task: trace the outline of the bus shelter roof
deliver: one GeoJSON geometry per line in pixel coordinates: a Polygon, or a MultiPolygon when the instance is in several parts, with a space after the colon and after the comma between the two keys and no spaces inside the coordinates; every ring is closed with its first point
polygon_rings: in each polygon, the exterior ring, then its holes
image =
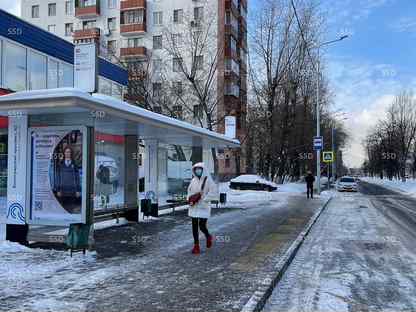
{"type": "Polygon", "coordinates": [[[62,120],[71,116],[77,116],[73,122],[88,125],[94,118],[94,123],[99,129],[112,134],[125,135],[137,135],[140,139],[157,141],[168,144],[188,146],[201,146],[205,148],[215,147],[220,148],[236,148],[240,146],[239,141],[228,137],[222,134],[199,127],[186,122],[155,113],[112,97],[100,94],[91,94],[72,88],[55,89],[18,92],[0,97],[0,116],[12,116],[16,114],[24,114],[29,116],[50,115],[61,116],[62,120]]]}

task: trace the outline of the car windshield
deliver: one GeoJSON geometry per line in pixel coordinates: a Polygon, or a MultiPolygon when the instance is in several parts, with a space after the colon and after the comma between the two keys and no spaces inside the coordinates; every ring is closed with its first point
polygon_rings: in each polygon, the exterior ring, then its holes
{"type": "Polygon", "coordinates": [[[351,183],[355,182],[356,181],[352,178],[341,178],[340,182],[351,183]]]}

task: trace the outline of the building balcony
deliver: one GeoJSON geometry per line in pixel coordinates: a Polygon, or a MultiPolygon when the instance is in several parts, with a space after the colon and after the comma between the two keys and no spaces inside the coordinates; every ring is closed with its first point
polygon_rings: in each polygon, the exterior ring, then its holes
{"type": "Polygon", "coordinates": [[[241,94],[244,93],[248,92],[247,91],[247,80],[245,76],[241,78],[240,87],[241,92],[242,90],[241,94]]]}
{"type": "Polygon", "coordinates": [[[146,23],[144,22],[145,23],[129,24],[121,24],[120,27],[120,33],[122,36],[126,36],[135,35],[146,32],[146,23]]]}
{"type": "Polygon", "coordinates": [[[120,9],[121,11],[125,10],[129,10],[142,8],[146,8],[146,4],[147,6],[146,0],[122,0],[120,3],[120,9]]]}
{"type": "Polygon", "coordinates": [[[240,14],[239,13],[238,6],[235,5],[235,1],[233,0],[226,0],[225,3],[225,9],[226,11],[229,10],[233,13],[234,16],[238,18],[240,14]]]}
{"type": "Polygon", "coordinates": [[[237,51],[232,49],[231,47],[226,44],[225,47],[224,51],[225,57],[226,58],[231,58],[237,61],[238,61],[238,55],[237,51]]]}
{"type": "Polygon", "coordinates": [[[89,6],[80,6],[75,8],[75,17],[82,19],[85,18],[92,18],[100,16],[100,6],[98,5],[93,5],[89,6]]]}
{"type": "Polygon", "coordinates": [[[241,26],[240,30],[242,27],[242,32],[247,32],[247,23],[246,18],[245,18],[242,16],[239,17],[239,22],[241,26]]]}
{"type": "Polygon", "coordinates": [[[233,114],[237,113],[241,111],[241,102],[239,98],[234,96],[226,95],[224,95],[224,111],[225,111],[229,114],[233,114]]]}
{"type": "Polygon", "coordinates": [[[225,27],[225,34],[232,35],[237,41],[238,39],[238,29],[237,29],[231,25],[226,24],[225,27]]]}
{"type": "Polygon", "coordinates": [[[79,30],[75,30],[73,33],[73,37],[74,41],[84,39],[91,39],[98,40],[100,37],[100,29],[96,27],[94,28],[85,29],[79,30]]]}
{"type": "Polygon", "coordinates": [[[120,51],[120,56],[123,58],[145,58],[147,55],[147,51],[146,47],[128,47],[126,48],[121,48],[120,51]]]}
{"type": "Polygon", "coordinates": [[[240,6],[244,7],[244,8],[247,12],[247,0],[240,0],[240,6]]]}

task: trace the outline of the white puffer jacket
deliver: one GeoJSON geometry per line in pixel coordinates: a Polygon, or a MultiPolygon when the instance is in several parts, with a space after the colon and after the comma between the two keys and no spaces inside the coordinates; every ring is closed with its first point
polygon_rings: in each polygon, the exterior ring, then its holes
{"type": "Polygon", "coordinates": [[[209,218],[211,215],[211,206],[210,202],[217,199],[217,189],[215,184],[209,176],[206,171],[202,162],[194,165],[192,169],[193,177],[188,188],[187,198],[201,191],[202,185],[206,176],[207,178],[201,199],[198,203],[193,206],[189,206],[188,213],[189,217],[200,218],[209,218]],[[203,173],[200,179],[194,175],[194,170],[198,167],[203,168],[203,173]]]}

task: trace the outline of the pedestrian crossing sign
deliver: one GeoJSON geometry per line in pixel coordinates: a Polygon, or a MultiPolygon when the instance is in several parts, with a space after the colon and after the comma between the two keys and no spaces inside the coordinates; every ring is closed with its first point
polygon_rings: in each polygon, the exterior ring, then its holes
{"type": "Polygon", "coordinates": [[[332,163],[334,160],[334,155],[333,151],[324,151],[323,154],[323,162],[328,163],[332,163]]]}

